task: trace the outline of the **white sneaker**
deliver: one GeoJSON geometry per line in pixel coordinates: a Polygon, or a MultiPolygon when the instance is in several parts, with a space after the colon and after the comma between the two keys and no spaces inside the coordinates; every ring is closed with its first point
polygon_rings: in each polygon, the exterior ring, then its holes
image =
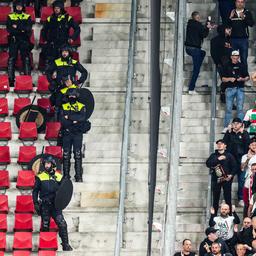
{"type": "Polygon", "coordinates": [[[243,207],[244,207],[244,201],[243,200],[239,200],[238,205],[238,206],[243,207]]]}
{"type": "Polygon", "coordinates": [[[188,93],[190,95],[197,95],[198,93],[194,90],[189,90],[188,93]]]}
{"type": "Polygon", "coordinates": [[[228,127],[225,127],[222,131],[221,133],[224,134],[228,131],[228,127]]]}

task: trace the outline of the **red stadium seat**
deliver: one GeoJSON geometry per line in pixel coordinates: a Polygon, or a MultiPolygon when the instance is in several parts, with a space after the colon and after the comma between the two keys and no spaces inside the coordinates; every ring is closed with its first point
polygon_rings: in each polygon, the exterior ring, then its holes
{"type": "Polygon", "coordinates": [[[37,105],[43,108],[48,112],[46,113],[53,114],[54,112],[54,110],[52,106],[51,105],[49,98],[41,98],[37,99],[37,105]]]}
{"type": "Polygon", "coordinates": [[[5,256],[5,252],[4,251],[0,251],[0,256],[5,256]]]}
{"type": "Polygon", "coordinates": [[[35,175],[33,171],[29,170],[21,170],[19,171],[18,172],[18,176],[16,186],[19,189],[32,189],[34,187],[35,181],[35,175]]]}
{"type": "Polygon", "coordinates": [[[16,232],[14,233],[13,250],[32,250],[32,233],[30,232],[16,232]]]}
{"type": "Polygon", "coordinates": [[[31,99],[29,98],[15,98],[14,101],[14,107],[13,114],[14,116],[17,115],[20,110],[25,107],[29,105],[31,105],[31,99]]]}
{"type": "Polygon", "coordinates": [[[33,88],[32,80],[32,76],[24,75],[20,75],[22,76],[16,76],[16,80],[14,90],[14,92],[19,93],[28,93],[32,92],[33,88]]]}
{"type": "Polygon", "coordinates": [[[28,141],[32,141],[37,140],[38,135],[37,131],[37,127],[35,122],[22,122],[20,125],[19,139],[21,140],[28,141]]]}
{"type": "Polygon", "coordinates": [[[8,202],[8,196],[6,195],[0,194],[0,213],[8,213],[9,209],[8,202]]]}
{"type": "Polygon", "coordinates": [[[0,232],[6,232],[7,230],[7,214],[0,214],[0,232]]]}
{"type": "Polygon", "coordinates": [[[18,195],[16,198],[16,206],[15,213],[34,213],[34,207],[33,200],[31,195],[18,195]]]}
{"type": "Polygon", "coordinates": [[[1,170],[0,173],[0,189],[8,189],[10,186],[9,176],[9,172],[6,170],[1,170]]]}
{"type": "Polygon", "coordinates": [[[44,75],[40,75],[38,78],[37,88],[37,92],[41,94],[48,94],[49,92],[49,83],[46,76],[44,75]]]}
{"type": "Polygon", "coordinates": [[[45,7],[42,7],[41,12],[40,22],[42,23],[46,21],[49,16],[52,16],[50,15],[54,12],[53,11],[52,7],[47,6],[43,6],[45,7]]]}
{"type": "Polygon", "coordinates": [[[34,24],[35,22],[35,11],[33,6],[28,6],[27,5],[26,10],[25,12],[31,16],[31,19],[34,24]]]}
{"type": "Polygon", "coordinates": [[[46,130],[45,139],[48,140],[57,140],[58,138],[61,127],[61,123],[59,122],[47,122],[46,125],[46,130]]]}
{"type": "Polygon", "coordinates": [[[11,139],[12,138],[11,123],[9,122],[0,122],[0,141],[7,141],[11,139]]]}
{"type": "Polygon", "coordinates": [[[36,147],[34,146],[20,146],[18,160],[18,164],[26,165],[27,164],[36,156],[36,147]]]}
{"type": "Polygon", "coordinates": [[[57,237],[57,233],[55,232],[40,232],[39,241],[39,245],[38,249],[41,250],[57,250],[58,248],[57,237]]]}
{"type": "Polygon", "coordinates": [[[5,24],[7,20],[7,16],[11,13],[11,7],[9,6],[1,6],[0,9],[0,24],[5,24]]]}
{"type": "Polygon", "coordinates": [[[15,219],[14,228],[14,232],[21,231],[32,232],[33,230],[33,225],[32,214],[16,213],[15,214],[15,219]]]}
{"type": "Polygon", "coordinates": [[[0,75],[0,93],[8,93],[10,89],[9,84],[9,82],[8,75],[0,75]]]}
{"type": "Polygon", "coordinates": [[[38,252],[38,256],[56,256],[57,255],[56,251],[53,251],[43,250],[38,252]]]}
{"type": "Polygon", "coordinates": [[[7,51],[1,51],[0,54],[0,70],[6,70],[8,65],[8,63],[9,55],[7,51]]]}
{"type": "Polygon", "coordinates": [[[66,7],[65,9],[69,15],[73,17],[74,21],[78,23],[79,24],[83,23],[82,22],[82,20],[81,7],[77,6],[79,7],[66,7]]]}
{"type": "Polygon", "coordinates": [[[13,252],[13,256],[30,256],[31,255],[31,251],[23,250],[21,251],[15,251],[13,252]]]}
{"type": "Polygon", "coordinates": [[[5,251],[6,247],[6,233],[4,232],[0,232],[0,249],[1,251],[5,251]]]}
{"type": "Polygon", "coordinates": [[[10,151],[8,146],[0,146],[0,163],[1,165],[5,165],[10,164],[11,160],[10,159],[10,151]]]}
{"type": "Polygon", "coordinates": [[[8,108],[8,102],[7,98],[0,98],[0,117],[4,117],[8,116],[9,109],[8,108]]]}
{"type": "Polygon", "coordinates": [[[56,157],[57,158],[62,159],[62,147],[60,146],[46,146],[45,149],[45,154],[50,154],[56,157]]]}
{"type": "Polygon", "coordinates": [[[8,34],[7,29],[3,28],[0,28],[0,46],[3,47],[7,47],[8,45],[8,34]]]}

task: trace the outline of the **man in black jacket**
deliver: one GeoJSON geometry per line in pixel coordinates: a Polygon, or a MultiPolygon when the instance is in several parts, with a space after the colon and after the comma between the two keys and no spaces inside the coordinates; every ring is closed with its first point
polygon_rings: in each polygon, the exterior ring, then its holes
{"type": "Polygon", "coordinates": [[[245,0],[236,0],[235,3],[236,8],[232,10],[229,19],[229,24],[232,28],[232,32],[231,36],[232,46],[234,50],[239,50],[241,58],[241,62],[247,66],[248,49],[249,45],[249,40],[248,42],[249,35],[249,31],[248,27],[252,27],[254,24],[253,16],[249,10],[245,9],[245,0]]]}
{"type": "Polygon", "coordinates": [[[223,138],[227,146],[227,151],[233,155],[237,164],[240,167],[237,169],[238,181],[238,189],[237,196],[238,194],[239,205],[243,207],[244,206],[243,197],[244,176],[245,174],[240,170],[241,160],[242,156],[248,152],[250,143],[250,137],[247,131],[244,130],[244,126],[241,119],[237,118],[234,118],[232,123],[232,127],[230,131],[228,130],[225,134],[223,138]]]}
{"type": "Polygon", "coordinates": [[[252,218],[252,225],[244,231],[243,236],[241,238],[241,243],[246,244],[250,247],[252,247],[252,243],[255,239],[256,241],[256,216],[252,218]]]}
{"type": "Polygon", "coordinates": [[[192,243],[190,239],[184,239],[182,243],[182,249],[181,251],[174,254],[174,256],[194,256],[197,254],[194,252],[192,252],[192,243]]]}
{"type": "Polygon", "coordinates": [[[189,94],[195,94],[194,88],[195,90],[196,83],[200,70],[203,61],[205,56],[206,52],[201,49],[202,43],[203,43],[203,39],[208,36],[209,30],[210,27],[211,29],[211,24],[208,22],[205,26],[200,23],[200,16],[198,12],[193,12],[192,14],[192,18],[188,21],[186,33],[186,39],[185,43],[186,49],[186,53],[192,57],[193,63],[193,71],[191,80],[189,86],[189,94]]]}
{"type": "Polygon", "coordinates": [[[234,175],[236,174],[237,166],[236,161],[230,152],[226,152],[226,145],[224,140],[216,140],[217,150],[209,156],[206,162],[206,166],[211,169],[212,177],[212,184],[213,202],[213,206],[215,214],[217,214],[219,206],[219,201],[221,190],[223,187],[224,198],[226,203],[232,210],[231,197],[232,183],[234,175]]]}

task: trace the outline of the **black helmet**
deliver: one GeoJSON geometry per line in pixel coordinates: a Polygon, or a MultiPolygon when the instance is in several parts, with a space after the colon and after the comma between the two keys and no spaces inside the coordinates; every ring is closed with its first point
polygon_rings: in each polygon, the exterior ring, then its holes
{"type": "Polygon", "coordinates": [[[60,49],[61,54],[63,51],[68,51],[70,55],[72,51],[72,50],[70,46],[66,44],[64,45],[62,45],[60,49]]]}
{"type": "Polygon", "coordinates": [[[17,12],[16,6],[17,7],[18,6],[22,6],[23,10],[22,8],[22,11],[25,11],[25,5],[23,1],[21,0],[17,0],[13,2],[13,11],[16,12],[17,12]]]}
{"type": "Polygon", "coordinates": [[[56,7],[59,7],[63,12],[64,8],[64,2],[61,0],[58,0],[54,1],[52,5],[53,9],[56,7]]]}
{"type": "Polygon", "coordinates": [[[44,157],[43,156],[42,163],[44,170],[48,171],[49,172],[55,171],[52,169],[55,168],[57,165],[56,161],[52,155],[48,155],[44,157]],[[46,163],[51,163],[52,165],[50,169],[46,169],[45,166],[46,163]]]}
{"type": "Polygon", "coordinates": [[[67,94],[66,94],[68,98],[71,97],[76,97],[74,98],[78,99],[80,94],[79,95],[79,90],[76,88],[71,88],[67,90],[67,94]]]}

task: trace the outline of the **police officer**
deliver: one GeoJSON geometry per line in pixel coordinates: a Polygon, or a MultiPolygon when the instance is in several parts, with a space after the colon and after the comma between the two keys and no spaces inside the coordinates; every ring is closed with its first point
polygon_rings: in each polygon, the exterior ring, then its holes
{"type": "Polygon", "coordinates": [[[24,69],[24,75],[31,75],[30,51],[34,48],[30,42],[30,38],[32,31],[32,21],[30,15],[25,13],[25,9],[23,4],[21,0],[17,0],[17,1],[13,3],[13,13],[9,14],[7,18],[7,30],[9,33],[9,52],[8,69],[9,81],[11,86],[15,85],[14,84],[15,78],[15,64],[17,57],[19,50],[20,52],[24,69]]]}
{"type": "Polygon", "coordinates": [[[69,171],[70,173],[70,167],[71,151],[73,146],[73,150],[75,162],[75,178],[76,182],[82,182],[82,154],[81,149],[82,147],[83,133],[85,129],[86,118],[85,105],[78,101],[79,93],[78,89],[70,88],[67,92],[67,103],[62,104],[62,107],[60,111],[60,121],[62,125],[63,154],[63,172],[64,176],[70,178],[69,171]]]}
{"type": "Polygon", "coordinates": [[[78,39],[80,32],[80,28],[78,24],[73,20],[73,17],[67,14],[64,8],[64,2],[61,0],[56,0],[53,4],[53,14],[47,18],[46,22],[45,22],[41,33],[42,37],[46,43],[42,51],[42,56],[46,62],[46,67],[50,63],[54,61],[54,59],[58,58],[60,49],[61,46],[67,44],[72,44],[74,40],[78,39]],[[74,32],[70,35],[69,33],[72,27],[74,32]]]}
{"type": "Polygon", "coordinates": [[[70,78],[77,84],[75,85],[83,84],[87,78],[88,73],[86,69],[76,60],[72,59],[71,54],[71,50],[69,46],[66,45],[61,48],[61,57],[57,59],[47,68],[46,72],[47,78],[50,84],[50,90],[53,89],[60,84],[61,84],[62,78],[62,77],[66,76],[70,76],[70,78]],[[76,78],[77,70],[81,74],[79,79],[77,81],[76,78]]]}
{"type": "Polygon", "coordinates": [[[55,160],[52,156],[48,156],[44,158],[43,157],[42,162],[43,170],[36,176],[35,185],[33,191],[33,200],[36,212],[41,215],[42,221],[42,226],[41,230],[46,232],[49,231],[50,219],[52,217],[58,226],[59,230],[59,235],[62,241],[62,246],[64,251],[71,251],[72,247],[69,244],[67,228],[67,224],[64,218],[61,210],[56,210],[54,204],[56,191],[57,191],[61,183],[63,178],[61,174],[55,171],[56,164],[55,160]],[[40,201],[37,200],[39,195],[40,201]]]}

